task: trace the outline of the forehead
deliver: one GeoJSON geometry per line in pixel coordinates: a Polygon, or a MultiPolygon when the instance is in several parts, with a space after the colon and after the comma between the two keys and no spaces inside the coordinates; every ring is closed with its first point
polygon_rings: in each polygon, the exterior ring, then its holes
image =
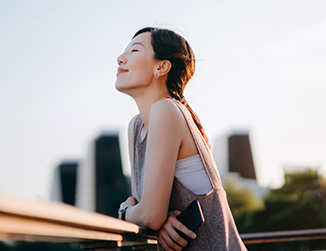
{"type": "Polygon", "coordinates": [[[135,44],[140,44],[144,45],[145,49],[147,47],[151,47],[151,33],[149,32],[145,32],[141,34],[140,34],[133,39],[128,45],[128,47],[133,46],[135,44]]]}

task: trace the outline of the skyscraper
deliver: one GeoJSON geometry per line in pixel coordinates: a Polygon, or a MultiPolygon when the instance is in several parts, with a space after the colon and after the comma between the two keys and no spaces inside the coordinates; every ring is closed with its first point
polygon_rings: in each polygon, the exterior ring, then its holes
{"type": "Polygon", "coordinates": [[[54,171],[51,195],[51,200],[56,201],[60,201],[71,205],[75,205],[76,183],[77,172],[79,163],[78,160],[64,160],[56,167],[54,171]]]}
{"type": "Polygon", "coordinates": [[[107,131],[101,133],[90,145],[86,159],[81,164],[78,174],[77,197],[77,206],[83,209],[92,211],[116,217],[121,202],[123,202],[130,194],[130,187],[126,178],[123,174],[122,167],[120,150],[119,137],[118,131],[107,131]]]}
{"type": "Polygon", "coordinates": [[[221,135],[215,140],[213,148],[213,155],[217,165],[218,170],[220,174],[222,181],[227,177],[231,175],[235,178],[240,186],[245,186],[255,193],[259,195],[263,195],[267,190],[258,186],[258,185],[253,154],[249,134],[249,130],[241,129],[242,130],[236,129],[238,130],[231,130],[221,135]]]}

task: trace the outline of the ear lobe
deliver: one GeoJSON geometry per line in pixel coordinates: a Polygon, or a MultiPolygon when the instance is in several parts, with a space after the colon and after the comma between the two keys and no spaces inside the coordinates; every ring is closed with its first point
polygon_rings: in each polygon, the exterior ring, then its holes
{"type": "Polygon", "coordinates": [[[167,60],[163,60],[158,68],[159,73],[160,71],[160,76],[162,76],[168,74],[172,66],[171,62],[167,60]]]}

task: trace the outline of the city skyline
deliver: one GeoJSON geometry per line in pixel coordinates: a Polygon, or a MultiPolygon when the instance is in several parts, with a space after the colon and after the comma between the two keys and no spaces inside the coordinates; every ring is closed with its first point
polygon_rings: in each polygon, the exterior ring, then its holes
{"type": "Polygon", "coordinates": [[[127,148],[127,123],[139,111],[131,98],[116,91],[114,85],[117,66],[116,59],[139,28],[146,26],[161,26],[173,29],[185,37],[193,48],[197,61],[196,73],[185,90],[185,96],[203,124],[213,148],[215,139],[229,129],[249,129],[259,185],[276,187],[282,185],[283,173],[282,166],[302,163],[320,167],[322,175],[326,173],[326,118],[325,114],[326,100],[326,22],[325,12],[326,1],[275,1],[271,2],[251,1],[178,1],[140,2],[126,1],[123,5],[102,0],[93,2],[79,1],[64,1],[48,2],[36,1],[0,1],[0,63],[1,67],[0,80],[0,193],[32,198],[48,199],[53,169],[64,159],[78,159],[85,156],[89,142],[104,130],[120,130],[122,160],[125,174],[130,170],[127,148]]]}

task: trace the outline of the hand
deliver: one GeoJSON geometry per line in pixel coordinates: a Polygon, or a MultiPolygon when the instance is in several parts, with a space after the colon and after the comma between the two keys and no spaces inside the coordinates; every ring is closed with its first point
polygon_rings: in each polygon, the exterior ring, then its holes
{"type": "Polygon", "coordinates": [[[166,221],[158,232],[157,235],[159,243],[161,244],[166,251],[175,250],[181,250],[189,243],[181,237],[175,230],[176,229],[184,233],[189,237],[193,239],[197,238],[196,237],[196,234],[183,225],[183,224],[176,219],[176,216],[180,214],[180,211],[176,210],[169,213],[169,215],[166,221]]]}
{"type": "Polygon", "coordinates": [[[120,204],[120,208],[118,209],[120,209],[127,205],[131,206],[135,206],[138,202],[134,197],[131,196],[127,198],[127,200],[120,204]]]}

